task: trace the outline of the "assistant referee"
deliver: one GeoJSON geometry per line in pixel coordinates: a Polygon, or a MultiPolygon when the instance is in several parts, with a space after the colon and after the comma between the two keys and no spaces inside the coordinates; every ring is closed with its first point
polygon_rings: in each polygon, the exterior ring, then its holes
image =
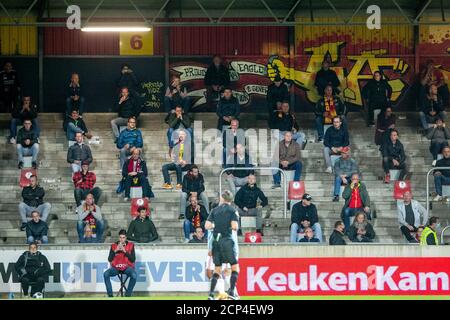
{"type": "Polygon", "coordinates": [[[222,264],[229,263],[231,266],[232,271],[230,281],[230,287],[228,291],[229,299],[236,300],[235,289],[238,277],[239,267],[234,250],[234,242],[232,238],[232,230],[238,230],[238,222],[239,220],[237,210],[231,206],[233,199],[233,194],[228,189],[222,193],[219,206],[212,210],[205,224],[205,228],[208,230],[213,230],[212,255],[215,268],[211,281],[210,290],[208,300],[214,300],[214,291],[221,272],[222,264]]]}

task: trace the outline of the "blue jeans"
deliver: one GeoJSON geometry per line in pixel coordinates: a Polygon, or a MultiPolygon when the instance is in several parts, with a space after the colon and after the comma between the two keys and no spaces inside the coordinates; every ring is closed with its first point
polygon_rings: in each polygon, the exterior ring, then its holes
{"type": "MultiPolygon", "coordinates": [[[[129,279],[128,287],[127,288],[125,295],[126,297],[130,297],[132,295],[134,287],[136,283],[137,275],[136,271],[132,268],[131,267],[127,267],[123,272],[129,279]]],[[[119,270],[115,269],[116,268],[111,267],[104,272],[104,280],[108,296],[113,297],[112,287],[110,278],[113,277],[117,276],[119,274],[119,270]]]]}
{"type": "Polygon", "coordinates": [[[18,158],[19,163],[24,161],[24,156],[32,156],[32,162],[37,162],[37,158],[39,151],[39,145],[38,143],[34,143],[31,147],[27,148],[25,148],[20,144],[18,143],[16,146],[18,158]]]}
{"type": "MultiPolygon", "coordinates": [[[[186,219],[184,219],[183,226],[183,228],[185,239],[190,239],[190,235],[196,231],[192,222],[186,219]]],[[[204,225],[202,222],[202,228],[205,233],[205,237],[208,238],[208,230],[206,230],[204,229],[204,225]]]]}
{"type": "Polygon", "coordinates": [[[48,238],[47,236],[37,237],[30,236],[28,237],[27,238],[27,244],[30,244],[38,240],[40,240],[42,244],[48,244],[48,238]]]}
{"type": "MultiPolygon", "coordinates": [[[[359,212],[364,212],[364,208],[363,207],[359,208],[352,208],[346,207],[344,210],[344,223],[346,232],[349,229],[350,225],[350,217],[356,216],[355,215],[359,212]]],[[[366,213],[367,217],[369,214],[370,213],[366,213]]]]}
{"type": "Polygon", "coordinates": [[[190,166],[186,165],[183,167],[174,163],[167,163],[169,164],[164,164],[162,167],[162,171],[164,179],[164,183],[170,184],[171,182],[169,171],[176,171],[177,180],[177,184],[182,184],[182,172],[188,170],[190,166]]]}
{"type": "MultiPolygon", "coordinates": [[[[298,233],[305,230],[304,229],[304,228],[296,223],[292,223],[290,231],[290,243],[294,243],[298,242],[298,233]]],[[[322,241],[322,232],[320,224],[316,222],[313,226],[311,226],[312,229],[314,233],[314,238],[317,238],[321,243],[322,241]]]]}
{"type": "Polygon", "coordinates": [[[81,128],[77,127],[71,122],[69,122],[67,126],[67,132],[66,130],[67,138],[70,141],[75,141],[75,137],[77,132],[82,133],[83,131],[81,128]]]}
{"type": "MultiPolygon", "coordinates": [[[[103,242],[102,239],[104,228],[104,222],[101,220],[97,220],[96,223],[96,240],[95,242],[101,243],[103,242]]],[[[84,230],[86,223],[85,225],[84,221],[77,221],[77,230],[80,242],[81,241],[82,241],[84,237],[84,230]]]]}
{"type": "Polygon", "coordinates": [[[429,127],[429,125],[434,124],[437,117],[440,117],[444,122],[447,117],[447,115],[445,111],[441,111],[434,116],[427,115],[423,112],[420,112],[419,115],[421,124],[423,129],[428,129],[429,127]]]}
{"type": "MultiPolygon", "coordinates": [[[[175,140],[174,133],[174,132],[179,129],[169,128],[167,132],[168,144],[170,148],[173,148],[175,140]]],[[[183,130],[187,131],[190,135],[189,141],[193,142],[193,129],[191,128],[184,128],[183,130]]]]}
{"type": "MultiPolygon", "coordinates": [[[[301,149],[306,142],[306,136],[303,132],[299,132],[299,131],[295,133],[292,133],[292,139],[296,141],[296,142],[300,145],[301,149]]],[[[284,134],[288,131],[280,131],[279,134],[279,139],[281,142],[284,138],[284,134]]]]}
{"type": "Polygon", "coordinates": [[[434,177],[435,187],[435,189],[438,195],[442,196],[442,185],[450,185],[450,177],[446,177],[442,175],[440,175],[434,177]]]}
{"type": "MultiPolygon", "coordinates": [[[[341,176],[337,175],[335,177],[334,192],[334,196],[339,196],[340,192],[340,189],[342,181],[341,176]]],[[[351,176],[346,176],[347,181],[350,181],[351,176]]]]}
{"type": "MultiPolygon", "coordinates": [[[[302,163],[299,161],[289,164],[287,168],[282,168],[280,165],[280,168],[287,171],[291,170],[295,170],[294,177],[294,181],[300,181],[301,174],[302,170],[302,163]]],[[[281,174],[279,170],[277,173],[273,175],[274,184],[277,185],[281,184],[281,174]]]]}
{"type": "Polygon", "coordinates": [[[82,115],[84,111],[84,105],[85,101],[84,97],[79,97],[79,100],[77,101],[72,100],[69,96],[66,100],[66,113],[69,117],[70,115],[72,110],[78,110],[80,115],[82,115]]]}
{"type": "MultiPolygon", "coordinates": [[[[10,138],[16,138],[17,134],[17,126],[23,124],[23,121],[20,119],[14,118],[11,120],[10,127],[10,138]]],[[[37,119],[33,119],[32,121],[31,119],[32,125],[32,129],[36,134],[39,139],[40,133],[40,128],[37,119]]]]}

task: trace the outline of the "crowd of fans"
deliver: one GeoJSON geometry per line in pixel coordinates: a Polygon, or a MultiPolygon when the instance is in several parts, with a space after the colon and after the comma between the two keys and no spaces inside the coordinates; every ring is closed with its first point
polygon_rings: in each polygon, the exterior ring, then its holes
{"type": "MultiPolygon", "coordinates": [[[[351,242],[373,242],[376,234],[371,222],[372,213],[369,193],[363,181],[357,160],[351,157],[351,133],[347,119],[348,108],[340,97],[339,80],[328,61],[324,61],[315,78],[316,89],[321,96],[314,108],[317,143],[323,143],[325,173],[334,175],[333,202],[338,202],[341,195],[344,200],[340,221],[336,222],[329,240],[330,245],[345,244],[344,234],[351,242]]],[[[210,201],[206,195],[205,180],[194,160],[192,117],[189,113],[191,103],[186,87],[182,86],[178,77],[174,77],[165,91],[164,105],[170,161],[162,166],[163,189],[173,190],[170,171],[176,172],[175,189],[180,191],[179,219],[184,219],[183,226],[185,242],[203,243],[208,235],[204,225],[210,209],[210,201]]],[[[262,234],[263,224],[261,208],[268,205],[268,199],[257,185],[253,162],[246,147],[248,142],[239,121],[240,105],[230,86],[230,72],[219,56],[215,56],[204,78],[207,103],[216,107],[217,127],[222,133],[223,155],[223,168],[227,169],[225,177],[235,198],[235,204],[240,218],[248,216],[256,218],[256,230],[262,234]]],[[[94,158],[90,148],[83,140],[93,138],[83,118],[86,102],[78,74],[73,72],[68,86],[63,125],[68,142],[67,160],[72,170],[79,242],[102,242],[105,225],[99,203],[103,191],[96,185],[96,174],[88,169],[94,158]]],[[[137,127],[142,108],[137,92],[139,81],[129,65],[123,65],[117,85],[118,96],[116,108],[118,116],[111,121],[113,136],[119,153],[122,178],[116,191],[124,194],[125,201],[130,200],[133,187],[141,187],[142,197],[148,200],[154,197],[148,177],[147,164],[143,157],[144,145],[142,132],[137,127]]],[[[411,175],[404,146],[401,141],[391,103],[392,89],[380,71],[376,71],[362,90],[367,126],[375,126],[375,144],[379,146],[385,184],[391,183],[390,170],[400,170],[399,180],[408,180],[411,175]],[[373,112],[377,110],[381,110],[376,119],[373,112]]],[[[38,107],[32,103],[31,96],[23,95],[17,74],[8,61],[0,73],[0,105],[12,114],[9,143],[16,144],[19,170],[24,167],[24,157],[31,157],[31,167],[38,168],[39,136],[38,107]],[[17,133],[17,128],[21,123],[23,127],[17,133]]],[[[279,130],[278,158],[273,160],[282,171],[294,171],[293,180],[300,181],[303,167],[301,152],[309,141],[301,130],[290,105],[288,85],[277,74],[267,91],[268,128],[279,130]]],[[[432,62],[421,74],[418,98],[420,122],[425,136],[429,139],[433,166],[450,167],[450,131],[445,122],[446,117],[445,108],[448,104],[448,91],[443,79],[435,76],[432,62]]],[[[32,176],[30,185],[22,190],[23,201],[19,205],[22,231],[26,231],[27,243],[48,243],[47,220],[52,206],[43,200],[45,192],[38,184],[36,176],[32,176]]],[[[291,208],[290,242],[324,242],[318,211],[309,194],[304,194],[300,202],[291,208]]],[[[397,203],[400,231],[409,242],[421,242],[420,234],[433,228],[425,209],[406,192],[404,198],[397,203]]],[[[151,242],[160,239],[155,227],[145,207],[139,207],[137,216],[128,227],[128,239],[137,242],[151,242]]],[[[439,169],[434,172],[436,194],[435,201],[442,200],[442,185],[450,183],[450,169],[439,169]]],[[[272,189],[281,188],[281,172],[274,169],[272,189]]]]}

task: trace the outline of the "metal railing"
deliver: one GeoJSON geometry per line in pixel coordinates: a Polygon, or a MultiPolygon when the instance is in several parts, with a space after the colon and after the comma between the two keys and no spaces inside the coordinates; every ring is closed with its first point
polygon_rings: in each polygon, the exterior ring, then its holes
{"type": "Polygon", "coordinates": [[[441,237],[440,241],[441,240],[440,244],[443,245],[444,243],[444,234],[446,230],[450,229],[450,226],[446,226],[441,232],[441,236],[440,239],[441,237]]]}
{"type": "Polygon", "coordinates": [[[431,172],[438,170],[450,170],[450,167],[434,167],[427,172],[426,181],[426,206],[428,217],[429,215],[429,211],[430,203],[429,199],[430,195],[429,188],[429,176],[431,172]]]}
{"type": "Polygon", "coordinates": [[[244,171],[253,170],[257,170],[261,171],[265,170],[278,171],[282,174],[284,183],[283,184],[283,196],[284,202],[283,206],[284,214],[284,218],[287,218],[287,181],[285,172],[281,169],[277,167],[249,167],[245,168],[241,167],[229,167],[231,168],[226,168],[222,169],[219,175],[219,195],[223,194],[222,193],[222,176],[225,172],[229,171],[238,170],[244,171]]]}

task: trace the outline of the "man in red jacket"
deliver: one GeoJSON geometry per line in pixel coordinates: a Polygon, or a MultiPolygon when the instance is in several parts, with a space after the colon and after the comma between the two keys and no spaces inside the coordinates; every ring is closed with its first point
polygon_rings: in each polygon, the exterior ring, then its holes
{"type": "Polygon", "coordinates": [[[135,254],[134,243],[127,241],[126,231],[123,229],[119,231],[119,241],[112,244],[109,253],[108,260],[111,264],[111,268],[110,268],[104,272],[104,280],[108,296],[109,297],[113,297],[112,288],[110,278],[116,276],[120,273],[124,274],[130,279],[128,285],[125,295],[127,297],[131,297],[135,284],[136,284],[137,274],[134,268],[134,264],[136,259],[135,254]]]}

